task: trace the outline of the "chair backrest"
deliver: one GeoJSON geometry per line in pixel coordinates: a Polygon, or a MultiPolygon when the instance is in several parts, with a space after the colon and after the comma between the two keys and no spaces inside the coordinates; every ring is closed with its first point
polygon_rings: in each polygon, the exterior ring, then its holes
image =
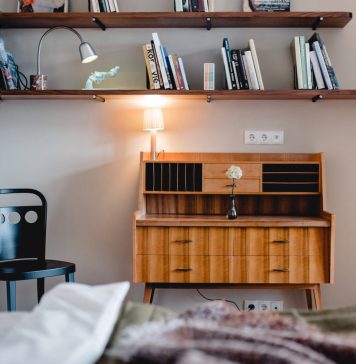
{"type": "Polygon", "coordinates": [[[41,205],[31,206],[14,206],[0,207],[0,261],[4,260],[21,259],[45,259],[46,230],[47,204],[45,197],[39,191],[31,189],[0,189],[0,195],[5,194],[30,194],[38,196],[41,201],[41,205]]]}

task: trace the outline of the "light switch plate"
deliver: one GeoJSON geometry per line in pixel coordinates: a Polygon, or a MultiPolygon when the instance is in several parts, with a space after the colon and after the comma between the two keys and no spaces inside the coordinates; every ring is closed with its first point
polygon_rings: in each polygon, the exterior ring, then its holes
{"type": "Polygon", "coordinates": [[[271,131],[249,130],[245,130],[244,141],[245,144],[250,145],[283,145],[284,143],[284,131],[282,130],[271,131]]]}

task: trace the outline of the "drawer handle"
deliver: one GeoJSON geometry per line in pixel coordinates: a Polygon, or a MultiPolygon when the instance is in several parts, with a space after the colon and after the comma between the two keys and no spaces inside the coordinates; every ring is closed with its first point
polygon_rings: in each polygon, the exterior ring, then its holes
{"type": "Polygon", "coordinates": [[[287,244],[291,242],[288,240],[274,240],[273,243],[282,244],[287,244]]]}
{"type": "Polygon", "coordinates": [[[289,269],[273,269],[272,272],[277,272],[282,273],[289,272],[289,269]]]}
{"type": "Polygon", "coordinates": [[[182,239],[184,240],[176,240],[176,243],[181,243],[186,244],[191,243],[194,241],[187,239],[189,240],[185,239],[186,240],[182,239]]]}
{"type": "Polygon", "coordinates": [[[188,268],[178,268],[174,271],[179,272],[190,272],[194,269],[188,268]]]}

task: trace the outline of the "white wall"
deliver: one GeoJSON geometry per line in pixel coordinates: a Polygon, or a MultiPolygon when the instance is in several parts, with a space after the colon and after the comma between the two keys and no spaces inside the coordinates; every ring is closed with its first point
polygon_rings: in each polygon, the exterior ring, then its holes
{"type": "MultiPolygon", "coordinates": [[[[77,264],[77,281],[94,284],[131,279],[131,217],[136,205],[138,185],[139,151],[149,149],[149,137],[142,129],[144,98],[137,97],[127,100],[108,100],[105,104],[88,101],[7,101],[0,103],[0,187],[35,187],[46,195],[49,205],[48,240],[48,257],[72,261],[77,264]]],[[[167,151],[254,152],[326,152],[327,167],[328,209],[337,214],[336,257],[336,285],[322,287],[324,304],[328,307],[356,304],[356,292],[353,288],[355,274],[353,269],[356,256],[356,226],[354,222],[356,207],[354,156],[356,146],[355,101],[310,102],[306,101],[213,101],[210,105],[203,101],[165,99],[164,111],[166,131],[159,133],[159,145],[167,151]],[[283,129],[285,133],[285,146],[244,146],[243,140],[244,129],[283,129]]],[[[77,50],[77,41],[70,32],[60,31],[52,34],[45,40],[42,59],[43,71],[49,74],[49,88],[82,89],[89,73],[95,70],[106,70],[116,65],[121,67],[119,77],[103,86],[136,89],[145,87],[145,68],[141,46],[151,39],[151,33],[157,29],[110,29],[106,31],[82,29],[81,34],[93,44],[101,58],[96,63],[80,65],[77,50]]],[[[293,36],[303,34],[308,38],[313,32],[309,29],[214,29],[210,31],[195,29],[158,29],[161,40],[168,48],[184,57],[190,83],[194,89],[202,88],[203,62],[216,62],[221,87],[223,70],[219,50],[224,36],[228,36],[233,47],[245,47],[249,38],[254,38],[258,49],[263,75],[267,88],[292,88],[293,76],[289,45],[293,36]]],[[[356,47],[354,39],[356,20],[343,29],[323,29],[319,31],[326,43],[343,88],[356,88],[356,47]]],[[[0,33],[24,73],[28,75],[35,72],[35,58],[38,41],[44,30],[14,30],[2,29],[0,33]]],[[[209,296],[221,296],[238,300],[257,298],[283,299],[288,307],[305,307],[304,295],[300,292],[263,291],[204,291],[209,296]]],[[[201,300],[195,291],[166,291],[158,291],[154,302],[180,311],[201,300]]],[[[293,10],[342,10],[356,12],[356,2],[349,0],[293,0],[293,10]]],[[[120,0],[121,10],[173,10],[173,0],[120,0]]],[[[20,282],[18,293],[18,309],[30,309],[35,303],[35,282],[20,282]]],[[[241,5],[239,1],[216,1],[218,9],[238,10],[241,5]]],[[[143,286],[132,285],[131,298],[138,301],[142,299],[143,286]]],[[[7,11],[15,9],[15,1],[0,0],[0,10],[7,11]]],[[[71,0],[77,11],[86,9],[87,0],[71,0]]],[[[0,284],[0,311],[5,309],[5,286],[0,284]]],[[[61,280],[56,278],[47,282],[51,286],[61,280]]]]}

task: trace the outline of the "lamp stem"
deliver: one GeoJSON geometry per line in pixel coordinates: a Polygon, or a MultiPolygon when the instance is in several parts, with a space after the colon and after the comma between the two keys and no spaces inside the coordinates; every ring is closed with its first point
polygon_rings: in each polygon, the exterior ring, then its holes
{"type": "Polygon", "coordinates": [[[156,140],[157,131],[155,130],[151,130],[151,160],[157,160],[156,140]]]}
{"type": "Polygon", "coordinates": [[[46,31],[42,36],[39,43],[37,53],[37,75],[40,75],[41,73],[40,64],[40,60],[42,43],[45,37],[51,32],[58,29],[66,29],[74,33],[80,40],[82,44],[84,41],[82,37],[75,29],[65,26],[56,26],[58,27],[54,27],[46,31]]]}

